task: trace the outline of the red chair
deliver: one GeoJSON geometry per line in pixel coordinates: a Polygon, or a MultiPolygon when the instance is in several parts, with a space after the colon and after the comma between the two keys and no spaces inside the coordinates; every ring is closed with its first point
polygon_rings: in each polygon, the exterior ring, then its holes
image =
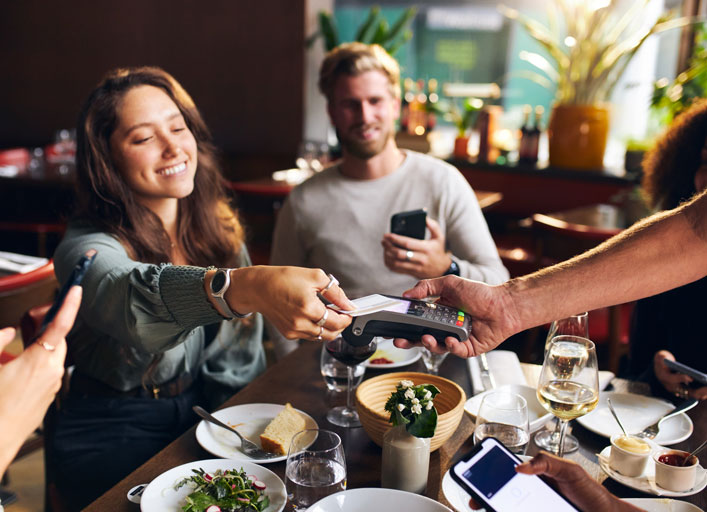
{"type": "Polygon", "coordinates": [[[58,287],[58,283],[54,274],[54,262],[50,260],[44,265],[32,271],[21,274],[13,274],[0,277],[0,327],[19,326],[22,315],[34,306],[45,304],[53,300],[58,287]]]}
{"type": "MultiPolygon", "coordinates": [[[[617,205],[596,205],[554,214],[535,214],[532,218],[532,225],[536,241],[536,261],[542,261],[544,266],[570,258],[596,246],[602,242],[621,232],[627,224],[626,219],[620,216],[621,210],[617,205]]],[[[629,352],[628,344],[630,320],[634,302],[591,311],[589,315],[589,336],[598,346],[598,355],[608,370],[618,374],[621,357],[629,352]]]]}

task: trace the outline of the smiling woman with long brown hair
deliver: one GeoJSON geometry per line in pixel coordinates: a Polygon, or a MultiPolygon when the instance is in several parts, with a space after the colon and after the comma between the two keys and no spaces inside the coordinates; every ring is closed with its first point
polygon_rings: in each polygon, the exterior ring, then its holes
{"type": "MultiPolygon", "coordinates": [[[[83,282],[84,300],[76,325],[68,339],[69,355],[75,364],[69,395],[58,414],[56,428],[47,443],[50,476],[69,499],[71,510],[82,508],[195,423],[193,404],[215,407],[265,369],[260,312],[289,336],[331,340],[351,320],[330,310],[329,315],[316,294],[332,281],[321,270],[290,267],[250,266],[241,225],[223,193],[222,180],[208,130],[190,97],[174,78],[159,68],[134,68],[111,71],[87,99],[80,115],[77,132],[78,209],[54,257],[58,279],[63,282],[80,255],[91,247],[99,252],[83,282]]],[[[327,299],[345,308],[351,304],[337,285],[326,288],[327,299]]]]}

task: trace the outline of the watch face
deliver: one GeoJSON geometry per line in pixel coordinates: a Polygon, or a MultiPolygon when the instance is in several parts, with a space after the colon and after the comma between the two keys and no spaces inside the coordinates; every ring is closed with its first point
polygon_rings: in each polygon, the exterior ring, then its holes
{"type": "Polygon", "coordinates": [[[213,293],[217,293],[222,290],[226,280],[226,276],[224,271],[220,270],[214,274],[211,283],[211,289],[213,293]]]}

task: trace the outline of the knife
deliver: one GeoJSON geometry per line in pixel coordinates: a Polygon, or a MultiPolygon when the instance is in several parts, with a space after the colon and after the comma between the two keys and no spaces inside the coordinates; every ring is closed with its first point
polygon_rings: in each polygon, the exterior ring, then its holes
{"type": "Polygon", "coordinates": [[[480,367],[480,375],[482,382],[485,391],[495,388],[496,386],[495,380],[490,370],[487,359],[486,355],[487,354],[483,353],[479,355],[478,359],[480,367]]]}

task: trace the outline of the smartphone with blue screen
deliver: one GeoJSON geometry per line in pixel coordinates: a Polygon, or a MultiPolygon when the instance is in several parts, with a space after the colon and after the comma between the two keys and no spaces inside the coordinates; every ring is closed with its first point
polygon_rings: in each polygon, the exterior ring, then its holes
{"type": "Polygon", "coordinates": [[[548,511],[559,512],[579,512],[571,503],[538,476],[517,473],[515,467],[522,462],[500,442],[492,437],[487,437],[475,446],[473,450],[452,466],[450,473],[453,479],[487,510],[494,512],[544,512],[548,511]]]}

